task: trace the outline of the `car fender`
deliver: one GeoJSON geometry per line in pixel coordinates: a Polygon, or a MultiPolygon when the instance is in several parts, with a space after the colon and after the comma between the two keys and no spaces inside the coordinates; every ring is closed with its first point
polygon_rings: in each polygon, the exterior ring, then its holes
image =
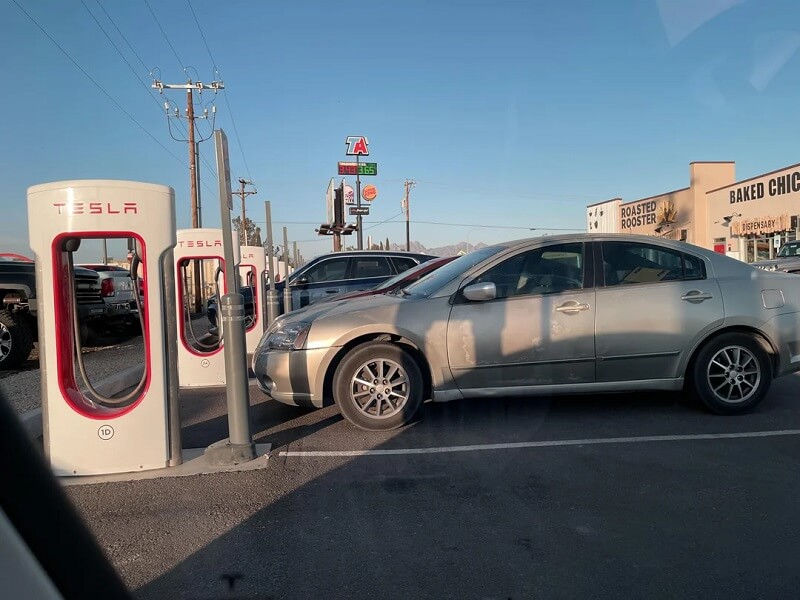
{"type": "Polygon", "coordinates": [[[431,375],[432,390],[450,389],[454,384],[446,356],[441,350],[437,349],[435,340],[438,335],[440,340],[445,339],[447,321],[433,323],[428,333],[424,338],[406,328],[391,324],[365,324],[348,330],[334,341],[332,345],[326,353],[315,376],[314,390],[323,390],[324,380],[331,366],[340,355],[344,347],[351,346],[359,340],[370,340],[382,335],[387,335],[398,338],[403,338],[418,348],[426,361],[431,375]]]}

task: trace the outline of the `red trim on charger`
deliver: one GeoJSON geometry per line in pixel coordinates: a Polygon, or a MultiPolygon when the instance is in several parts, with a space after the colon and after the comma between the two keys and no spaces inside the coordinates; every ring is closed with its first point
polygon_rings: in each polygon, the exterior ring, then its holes
{"type": "MultiPolygon", "coordinates": [[[[252,331],[258,323],[259,317],[259,297],[258,292],[260,285],[260,281],[254,281],[253,288],[253,300],[254,320],[250,327],[246,328],[246,332],[252,331]]],[[[254,280],[258,280],[258,269],[256,265],[252,264],[240,264],[238,268],[246,268],[250,269],[250,272],[254,272],[255,276],[254,280]]]]}
{"type": "MultiPolygon", "coordinates": [[[[222,340],[216,350],[208,352],[199,352],[187,344],[185,321],[183,314],[184,300],[184,294],[183,279],[181,276],[181,271],[180,262],[187,260],[218,260],[222,269],[223,279],[223,293],[227,293],[227,282],[224,276],[225,270],[225,261],[223,257],[210,255],[199,255],[195,256],[181,256],[176,262],[176,284],[179,296],[178,301],[181,308],[181,317],[179,320],[179,335],[181,342],[184,347],[191,355],[203,358],[216,355],[223,349],[224,344],[222,340]]],[[[220,319],[220,307],[217,308],[217,327],[219,331],[220,319]]]]}
{"type": "Polygon", "coordinates": [[[120,408],[111,408],[96,406],[81,392],[77,383],[74,360],[75,348],[72,332],[72,316],[71,305],[67,295],[72,293],[73,282],[68,276],[68,267],[64,252],[60,251],[61,241],[68,238],[93,239],[122,239],[135,238],[140,243],[142,251],[142,266],[146,275],[147,255],[146,244],[139,234],[129,231],[92,231],[90,232],[65,232],[55,237],[51,244],[53,279],[56,350],[56,365],[59,382],[59,387],[62,397],[73,410],[82,416],[97,420],[105,420],[118,418],[134,410],[147,395],[151,382],[152,369],[151,364],[149,310],[145,311],[143,336],[145,355],[146,382],[140,397],[127,406],[120,408]],[[62,319],[66,319],[66,328],[62,319]]]}

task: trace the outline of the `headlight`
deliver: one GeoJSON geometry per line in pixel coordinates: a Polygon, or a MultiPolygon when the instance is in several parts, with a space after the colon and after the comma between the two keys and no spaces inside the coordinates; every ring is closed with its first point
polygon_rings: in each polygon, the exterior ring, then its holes
{"type": "Polygon", "coordinates": [[[279,350],[299,350],[304,348],[310,328],[311,324],[306,322],[295,322],[286,324],[277,323],[270,327],[259,345],[259,349],[262,347],[279,350]]]}

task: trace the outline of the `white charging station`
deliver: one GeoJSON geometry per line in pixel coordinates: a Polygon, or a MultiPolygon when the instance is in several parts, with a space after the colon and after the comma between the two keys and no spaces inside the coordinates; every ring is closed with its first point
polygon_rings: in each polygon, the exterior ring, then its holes
{"type": "MultiPolygon", "coordinates": [[[[225,385],[224,336],[220,315],[217,313],[217,329],[216,340],[199,331],[200,327],[192,323],[187,312],[187,298],[186,281],[184,270],[187,261],[200,260],[214,264],[216,268],[213,272],[206,274],[212,279],[206,283],[217,288],[220,296],[228,292],[230,283],[225,280],[224,269],[223,230],[215,228],[178,229],[174,256],[176,268],[176,302],[178,314],[178,365],[180,388],[221,386],[225,385]]],[[[238,241],[234,243],[235,266],[241,262],[238,241]]],[[[207,298],[203,297],[203,305],[207,307],[207,298]]]]}
{"type": "Polygon", "coordinates": [[[165,277],[171,277],[171,252],[176,242],[174,192],[170,187],[145,183],[105,180],[60,181],[36,186],[28,189],[28,216],[30,245],[35,255],[37,274],[37,304],[45,450],[55,474],[68,476],[118,473],[167,467],[170,457],[170,441],[167,404],[168,376],[166,349],[167,334],[163,306],[165,277]],[[101,238],[135,239],[135,253],[141,262],[144,283],[143,326],[144,368],[142,379],[126,400],[100,398],[82,376],[83,365],[80,358],[79,336],[75,334],[75,286],[71,277],[70,266],[80,241],[101,238]]]}
{"type": "Polygon", "coordinates": [[[241,285],[253,288],[253,318],[246,317],[245,326],[246,345],[248,354],[252,354],[260,341],[264,331],[266,321],[264,297],[267,266],[266,250],[261,246],[240,246],[240,261],[239,270],[241,285]]]}

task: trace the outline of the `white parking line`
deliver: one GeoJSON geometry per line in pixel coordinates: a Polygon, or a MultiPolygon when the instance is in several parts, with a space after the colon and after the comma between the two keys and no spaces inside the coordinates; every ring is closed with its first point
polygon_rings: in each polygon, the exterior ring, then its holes
{"type": "Polygon", "coordinates": [[[442,447],[354,450],[326,451],[281,451],[277,454],[281,457],[347,457],[426,454],[465,452],[488,450],[517,449],[546,447],[636,443],[731,439],[756,438],[800,435],[800,429],[745,432],[651,436],[558,440],[470,445],[442,447]]]}

